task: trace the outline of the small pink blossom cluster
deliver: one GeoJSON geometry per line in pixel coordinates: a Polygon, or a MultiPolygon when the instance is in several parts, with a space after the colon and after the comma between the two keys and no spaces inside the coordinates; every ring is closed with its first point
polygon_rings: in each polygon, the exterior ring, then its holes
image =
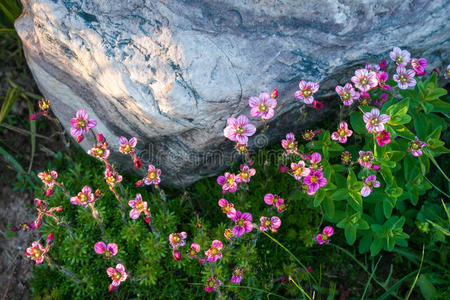
{"type": "Polygon", "coordinates": [[[269,193],[264,196],[264,202],[268,205],[272,205],[276,208],[279,213],[282,213],[286,208],[285,200],[277,195],[274,195],[269,193]]]}
{"type": "Polygon", "coordinates": [[[154,165],[150,164],[148,167],[147,176],[137,182],[136,181],[136,186],[141,187],[139,186],[150,185],[155,185],[155,187],[159,187],[158,186],[161,181],[160,177],[162,172],[161,171],[161,170],[156,168],[154,165]]]}
{"type": "Polygon", "coordinates": [[[299,163],[292,162],[290,167],[289,174],[295,178],[298,181],[302,182],[306,191],[308,195],[313,195],[317,192],[319,188],[324,186],[327,184],[327,180],[324,176],[323,178],[322,167],[320,164],[321,159],[321,155],[316,152],[311,155],[300,155],[304,160],[297,161],[299,163]]]}
{"type": "Polygon", "coordinates": [[[238,189],[238,185],[241,183],[246,183],[250,182],[251,177],[256,174],[256,170],[252,168],[247,165],[242,164],[240,167],[240,173],[236,175],[228,172],[225,172],[223,176],[219,176],[217,179],[217,183],[222,186],[222,193],[225,194],[229,192],[234,194],[238,189]]]}
{"type": "Polygon", "coordinates": [[[120,146],[119,151],[123,154],[130,155],[130,156],[133,160],[134,164],[136,168],[140,169],[142,166],[141,160],[136,156],[135,152],[135,148],[137,144],[137,138],[135,137],[130,138],[130,140],[123,136],[122,136],[120,137],[119,138],[119,142],[120,146]]]}
{"type": "Polygon", "coordinates": [[[41,246],[39,242],[38,241],[34,241],[30,247],[26,249],[26,256],[35,261],[37,265],[38,264],[42,264],[45,259],[49,259],[48,254],[47,254],[50,248],[50,247],[54,240],[54,234],[50,233],[47,238],[46,243],[46,247],[41,246]]]}
{"type": "Polygon", "coordinates": [[[54,190],[54,186],[58,184],[56,180],[58,176],[58,174],[56,171],[52,170],[52,171],[41,172],[36,175],[41,179],[41,180],[47,188],[46,193],[46,195],[47,197],[53,194],[54,190]]]}
{"type": "Polygon", "coordinates": [[[75,117],[71,119],[71,127],[70,134],[76,138],[78,143],[80,143],[84,138],[84,134],[87,134],[89,131],[91,129],[97,125],[97,121],[93,119],[88,119],[88,115],[85,109],[79,109],[76,113],[75,117]]]}
{"type": "Polygon", "coordinates": [[[294,97],[299,100],[303,101],[303,103],[308,104],[312,104],[315,108],[319,110],[323,107],[323,103],[319,101],[314,99],[314,94],[318,91],[320,86],[317,82],[301,80],[299,84],[299,90],[298,90],[294,93],[294,97]]]}
{"type": "Polygon", "coordinates": [[[133,219],[138,219],[142,212],[143,214],[144,212],[146,224],[151,222],[151,217],[147,202],[142,200],[142,195],[139,193],[136,195],[134,200],[129,200],[128,204],[132,209],[129,213],[130,218],[133,219]]]}

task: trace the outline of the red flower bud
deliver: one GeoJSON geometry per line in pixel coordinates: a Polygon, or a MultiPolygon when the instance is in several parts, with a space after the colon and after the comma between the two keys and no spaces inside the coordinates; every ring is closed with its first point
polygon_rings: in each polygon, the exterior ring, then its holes
{"type": "Polygon", "coordinates": [[[63,207],[62,206],[58,206],[57,208],[56,206],[56,211],[59,212],[63,211],[63,207]]]}
{"type": "Polygon", "coordinates": [[[431,73],[432,74],[434,72],[438,73],[437,74],[437,76],[439,76],[439,72],[437,68],[434,68],[431,73]]]}
{"type": "Polygon", "coordinates": [[[50,233],[47,238],[47,244],[50,245],[53,243],[54,239],[54,234],[52,233],[50,233]]]}
{"type": "Polygon", "coordinates": [[[84,137],[85,136],[81,135],[77,137],[77,143],[81,143],[83,141],[84,137]]]}
{"type": "Polygon", "coordinates": [[[137,157],[135,157],[134,162],[135,167],[139,169],[143,166],[142,165],[141,160],[137,157]]]}
{"type": "Polygon", "coordinates": [[[143,180],[140,180],[136,182],[136,186],[139,187],[141,187],[143,184],[143,180]]]}
{"type": "Polygon", "coordinates": [[[206,258],[203,258],[199,259],[199,264],[203,265],[206,261],[206,258]]]}
{"type": "Polygon", "coordinates": [[[181,260],[181,255],[180,251],[176,250],[175,251],[174,249],[173,254],[174,259],[178,261],[181,260]]]}
{"type": "Polygon", "coordinates": [[[308,266],[307,269],[308,272],[312,272],[313,268],[312,270],[312,266],[308,266]]]}
{"type": "Polygon", "coordinates": [[[45,196],[46,194],[46,198],[47,197],[51,196],[54,192],[54,190],[50,188],[48,189],[47,190],[45,196]]]}
{"type": "Polygon", "coordinates": [[[318,111],[319,110],[323,108],[323,103],[319,101],[315,100],[313,102],[314,109],[315,107],[318,111]]]}
{"type": "Polygon", "coordinates": [[[281,282],[286,283],[287,281],[288,280],[284,277],[281,277],[281,282]]]}
{"type": "Polygon", "coordinates": [[[37,118],[35,113],[34,113],[30,115],[29,118],[31,120],[35,120],[37,118]]]}
{"type": "Polygon", "coordinates": [[[117,288],[118,287],[113,285],[111,284],[110,283],[108,291],[110,292],[117,288]]]}
{"type": "Polygon", "coordinates": [[[285,173],[289,172],[289,168],[285,166],[281,166],[279,170],[281,171],[279,172],[285,173]]]}
{"type": "Polygon", "coordinates": [[[387,64],[386,60],[382,60],[379,64],[380,69],[384,69],[387,68],[387,64]]]}
{"type": "Polygon", "coordinates": [[[376,164],[372,165],[371,169],[375,171],[379,171],[380,170],[380,166],[376,164]]]}
{"type": "Polygon", "coordinates": [[[99,143],[103,143],[106,142],[106,139],[103,134],[97,134],[97,140],[99,143]]]}
{"type": "Polygon", "coordinates": [[[146,217],[145,220],[145,222],[150,224],[151,222],[151,218],[150,217],[146,217]]]}
{"type": "Polygon", "coordinates": [[[271,98],[275,99],[276,97],[277,99],[278,94],[278,90],[276,89],[274,89],[271,94],[271,98]]]}

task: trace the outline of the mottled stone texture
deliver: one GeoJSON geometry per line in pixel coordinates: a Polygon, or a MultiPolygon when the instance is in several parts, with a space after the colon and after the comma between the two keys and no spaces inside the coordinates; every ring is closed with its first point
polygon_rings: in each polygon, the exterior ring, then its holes
{"type": "MultiPolygon", "coordinates": [[[[84,108],[100,122],[96,130],[103,132],[112,146],[118,148],[117,136],[138,136],[140,152],[144,159],[161,167],[164,171],[163,182],[176,184],[193,182],[202,176],[215,173],[229,160],[233,145],[221,135],[227,118],[249,112],[247,101],[250,96],[277,88],[281,91],[276,112],[276,117],[265,134],[269,142],[278,140],[288,131],[304,128],[323,118],[327,113],[311,111],[303,122],[297,122],[300,104],[292,97],[300,79],[321,81],[320,97],[332,96],[334,85],[345,83],[354,69],[366,62],[376,62],[385,57],[393,46],[406,47],[415,57],[424,56],[429,59],[429,69],[443,66],[449,55],[450,2],[445,0],[425,1],[384,0],[372,1],[328,0],[308,1],[286,0],[181,0],[23,0],[24,14],[16,21],[16,28],[22,40],[27,60],[42,93],[52,101],[53,110],[66,126],[77,109],[84,108]]],[[[115,161],[122,167],[133,168],[130,160],[115,153],[115,161]]],[[[91,144],[86,140],[81,145],[86,148],[91,144]]],[[[259,143],[265,143],[264,138],[259,137],[259,143]]]]}

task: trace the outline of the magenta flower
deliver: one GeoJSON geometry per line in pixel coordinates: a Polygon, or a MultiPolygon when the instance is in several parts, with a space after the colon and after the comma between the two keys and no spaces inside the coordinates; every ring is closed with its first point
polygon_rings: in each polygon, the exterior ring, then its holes
{"type": "Polygon", "coordinates": [[[187,251],[188,252],[188,256],[191,258],[195,258],[196,257],[198,252],[200,252],[200,245],[197,243],[192,243],[190,247],[187,251]]]}
{"type": "Polygon", "coordinates": [[[284,200],[283,198],[279,198],[277,202],[275,204],[276,207],[278,212],[281,213],[286,209],[286,203],[285,205],[284,200]]]}
{"type": "Polygon", "coordinates": [[[252,124],[250,122],[247,116],[241,115],[237,118],[233,118],[231,117],[227,119],[227,126],[224,130],[224,136],[233,141],[237,141],[238,143],[247,145],[248,141],[248,137],[254,135],[256,131],[256,127],[252,124]]]}
{"type": "Polygon", "coordinates": [[[137,139],[136,137],[132,137],[129,141],[123,136],[121,136],[120,138],[119,136],[119,141],[120,147],[119,151],[124,154],[129,154],[134,152],[135,151],[135,147],[137,143],[137,139]]]}
{"type": "Polygon", "coordinates": [[[84,186],[81,191],[78,195],[70,198],[70,202],[75,205],[79,205],[86,206],[86,205],[95,201],[95,197],[90,187],[88,186],[84,186]]]}
{"type": "Polygon", "coordinates": [[[357,100],[359,97],[359,93],[355,91],[351,83],[346,83],[344,87],[340,86],[336,86],[335,90],[338,94],[343,102],[344,106],[349,106],[353,104],[354,100],[357,100]]]}
{"type": "Polygon", "coordinates": [[[382,107],[385,102],[387,102],[388,96],[388,94],[384,93],[382,94],[381,94],[379,98],[376,99],[375,105],[380,108],[382,107]]]}
{"type": "Polygon", "coordinates": [[[241,268],[235,268],[232,273],[231,281],[236,284],[239,284],[241,282],[243,273],[245,271],[241,268]]]}
{"type": "Polygon", "coordinates": [[[414,70],[417,75],[420,76],[425,75],[426,73],[425,69],[427,66],[427,61],[425,58],[415,59],[415,58],[411,60],[411,66],[414,70]]]}
{"type": "Polygon", "coordinates": [[[368,106],[370,105],[371,101],[371,97],[369,93],[365,92],[361,92],[360,94],[360,98],[357,100],[359,101],[361,105],[368,106]]]}
{"type": "Polygon", "coordinates": [[[118,183],[122,181],[122,176],[115,171],[114,170],[110,165],[107,165],[106,169],[104,174],[105,180],[110,187],[113,187],[118,183]]]}
{"type": "Polygon", "coordinates": [[[450,64],[449,64],[446,69],[444,73],[444,77],[445,79],[449,79],[450,77],[450,64]]]}
{"type": "Polygon", "coordinates": [[[273,232],[277,232],[277,230],[281,225],[281,219],[275,216],[271,218],[263,217],[260,218],[260,230],[262,231],[266,231],[270,229],[273,232]]]}
{"type": "Polygon", "coordinates": [[[263,92],[265,93],[261,93],[258,97],[252,96],[254,97],[250,97],[248,102],[250,107],[251,107],[251,111],[250,113],[252,117],[261,117],[261,118],[266,120],[271,119],[274,115],[274,109],[278,102],[267,93],[263,92]]]}
{"type": "Polygon", "coordinates": [[[379,132],[384,130],[384,124],[388,122],[389,120],[389,116],[385,114],[380,115],[380,111],[378,108],[374,108],[369,112],[368,112],[363,115],[363,119],[366,124],[366,129],[370,132],[379,132]]]}
{"type": "Polygon", "coordinates": [[[208,277],[205,288],[206,293],[207,292],[212,292],[216,290],[222,284],[220,280],[218,279],[216,275],[208,277]]]}
{"type": "Polygon", "coordinates": [[[238,182],[235,174],[230,174],[232,173],[225,172],[224,176],[219,176],[217,179],[217,183],[222,186],[222,189],[224,193],[229,192],[233,193],[236,192],[238,186],[237,185],[238,182]]]}
{"type": "Polygon", "coordinates": [[[17,226],[12,226],[11,225],[10,230],[14,232],[22,231],[27,232],[36,229],[36,227],[35,222],[25,222],[27,223],[22,223],[16,227],[17,226]]]}
{"type": "Polygon", "coordinates": [[[339,127],[337,131],[332,133],[331,138],[332,140],[336,140],[340,142],[341,143],[346,143],[348,137],[352,136],[353,132],[353,131],[348,129],[348,124],[345,122],[340,122],[339,127]]]}
{"type": "Polygon", "coordinates": [[[217,240],[214,240],[209,250],[205,251],[205,255],[207,256],[207,260],[210,262],[214,262],[222,258],[222,254],[220,250],[224,249],[223,248],[223,245],[221,241],[217,240]]]}
{"type": "Polygon", "coordinates": [[[322,167],[320,163],[321,161],[321,157],[320,153],[316,152],[311,155],[311,156],[303,158],[310,162],[310,169],[315,170],[322,170],[322,167]]]}
{"type": "Polygon", "coordinates": [[[143,182],[144,182],[145,185],[149,185],[153,184],[158,185],[161,181],[160,179],[161,171],[160,169],[156,169],[151,163],[148,167],[148,173],[146,177],[143,182]]]}
{"type": "Polygon", "coordinates": [[[303,176],[304,177],[305,177],[309,175],[311,170],[310,169],[306,167],[305,162],[301,160],[297,163],[292,162],[291,164],[291,168],[293,172],[293,176],[294,176],[296,180],[301,180],[303,176]]]}
{"type": "Polygon", "coordinates": [[[135,200],[129,200],[128,204],[132,209],[129,213],[129,215],[131,219],[135,219],[139,218],[140,214],[144,212],[146,216],[146,220],[150,220],[150,214],[148,208],[147,202],[143,201],[142,196],[140,193],[136,194],[135,200]]]}
{"type": "Polygon", "coordinates": [[[379,64],[380,69],[386,69],[387,67],[387,61],[383,59],[379,64]]]}
{"type": "Polygon", "coordinates": [[[400,48],[396,47],[394,47],[393,50],[389,55],[392,60],[398,65],[396,66],[406,66],[410,61],[410,53],[406,50],[401,50],[400,48]]]}
{"type": "Polygon", "coordinates": [[[378,85],[378,80],[377,75],[375,72],[367,70],[368,69],[359,69],[355,71],[355,76],[352,77],[351,80],[354,84],[356,88],[363,92],[367,92],[378,85]]]}
{"type": "Polygon", "coordinates": [[[409,87],[414,87],[417,83],[417,82],[414,78],[415,74],[414,70],[409,69],[408,71],[404,66],[398,66],[396,70],[397,74],[393,75],[393,80],[397,82],[399,88],[402,89],[406,89],[409,87]]]}
{"type": "Polygon", "coordinates": [[[185,245],[185,240],[187,236],[187,234],[186,232],[182,232],[180,233],[171,233],[169,236],[169,242],[173,249],[176,249],[185,245]]]}
{"type": "Polygon", "coordinates": [[[26,249],[26,256],[27,256],[36,262],[36,264],[40,264],[44,261],[45,257],[46,252],[47,254],[48,249],[45,248],[40,245],[38,241],[34,241],[32,244],[32,246],[26,249]]]}
{"type": "Polygon", "coordinates": [[[250,213],[243,213],[243,215],[240,211],[236,211],[236,214],[233,220],[234,221],[236,225],[234,226],[233,231],[234,236],[239,237],[246,233],[253,231],[252,216],[250,213]]]}
{"type": "Polygon", "coordinates": [[[327,179],[323,177],[323,173],[321,171],[317,170],[312,170],[308,176],[304,178],[304,182],[308,187],[307,193],[310,195],[314,195],[320,187],[324,187],[327,183],[327,179]]]}
{"type": "Polygon", "coordinates": [[[87,152],[88,154],[93,156],[99,159],[107,159],[110,155],[110,150],[107,149],[105,144],[99,144],[101,145],[96,145],[87,152]]]}
{"type": "Polygon", "coordinates": [[[76,117],[71,119],[71,129],[70,131],[72,136],[77,137],[81,136],[89,132],[89,130],[97,125],[97,121],[92,119],[93,120],[89,120],[87,112],[83,109],[79,109],[76,114],[76,117]]]}
{"type": "Polygon", "coordinates": [[[56,181],[57,176],[58,178],[58,174],[57,172],[53,170],[54,171],[42,172],[38,173],[37,175],[48,188],[52,189],[56,181]]]}
{"type": "Polygon", "coordinates": [[[370,195],[372,193],[373,189],[373,188],[377,188],[380,187],[380,182],[376,180],[376,175],[369,175],[364,181],[364,185],[360,193],[362,197],[366,197],[370,195]]]}
{"type": "Polygon", "coordinates": [[[107,245],[102,241],[98,242],[94,245],[94,251],[98,254],[102,254],[105,258],[109,258],[116,255],[118,252],[118,245],[114,243],[108,243],[107,245]]]}
{"type": "Polygon", "coordinates": [[[264,197],[264,202],[269,205],[276,205],[277,201],[280,199],[278,195],[268,194],[267,193],[264,197]]]}
{"type": "Polygon", "coordinates": [[[390,86],[386,84],[387,81],[389,77],[387,73],[385,72],[379,72],[381,73],[377,73],[378,82],[378,86],[386,90],[390,90],[390,86]]]}
{"type": "Polygon", "coordinates": [[[327,226],[323,229],[323,233],[317,235],[317,240],[319,244],[328,244],[329,242],[329,238],[334,234],[334,230],[333,227],[329,226],[327,226]]]}
{"type": "Polygon", "coordinates": [[[288,154],[297,152],[298,146],[297,140],[296,142],[295,139],[294,133],[291,132],[286,135],[286,139],[283,139],[281,142],[282,147],[285,149],[288,154]]]}
{"type": "Polygon", "coordinates": [[[311,104],[315,101],[314,100],[313,94],[317,92],[319,89],[319,84],[311,81],[307,82],[303,80],[301,80],[299,84],[299,89],[301,90],[296,91],[294,95],[296,99],[301,100],[306,104],[311,104]]]}
{"type": "Polygon", "coordinates": [[[420,141],[416,135],[415,140],[416,141],[411,141],[409,146],[408,151],[410,151],[413,156],[418,157],[422,155],[423,154],[421,149],[425,146],[427,146],[427,143],[420,141]]]}
{"type": "Polygon", "coordinates": [[[218,203],[219,205],[222,209],[223,213],[226,213],[228,218],[233,219],[236,215],[236,210],[234,207],[233,203],[229,203],[226,199],[222,198],[221,198],[218,203]]]}
{"type": "Polygon", "coordinates": [[[125,281],[129,275],[125,270],[125,268],[122,264],[118,264],[117,263],[116,268],[109,267],[106,272],[107,272],[108,276],[112,279],[112,283],[109,287],[109,291],[111,291],[118,287],[121,283],[125,281]]]}
{"type": "Polygon", "coordinates": [[[372,166],[372,162],[374,158],[374,157],[371,151],[365,151],[367,152],[361,151],[359,151],[360,158],[359,156],[358,160],[359,164],[365,168],[370,169],[372,166]]]}
{"type": "Polygon", "coordinates": [[[256,174],[256,170],[253,168],[248,167],[250,166],[245,165],[241,164],[243,165],[240,165],[240,170],[241,172],[237,175],[236,180],[238,182],[250,182],[250,178],[256,174]]]}
{"type": "Polygon", "coordinates": [[[376,137],[376,140],[379,146],[381,147],[391,142],[390,133],[389,131],[383,130],[378,133],[376,137]]]}

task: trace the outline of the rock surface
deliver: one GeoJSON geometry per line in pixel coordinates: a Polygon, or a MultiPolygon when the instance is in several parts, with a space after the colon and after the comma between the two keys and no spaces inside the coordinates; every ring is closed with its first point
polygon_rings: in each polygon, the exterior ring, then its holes
{"type": "MultiPolygon", "coordinates": [[[[16,29],[22,39],[27,61],[42,93],[52,101],[53,110],[66,127],[78,108],[85,108],[90,116],[98,120],[97,131],[103,132],[114,149],[118,149],[117,136],[137,136],[139,152],[144,161],[160,166],[163,170],[163,183],[190,184],[204,175],[213,174],[222,168],[233,154],[233,144],[222,135],[228,117],[244,113],[249,115],[248,98],[263,91],[280,90],[275,118],[264,135],[253,139],[259,145],[278,140],[287,132],[307,127],[324,117],[326,110],[310,113],[302,122],[298,121],[300,103],[292,97],[300,79],[320,81],[321,89],[318,94],[322,97],[332,95],[334,85],[346,83],[356,66],[386,58],[393,46],[406,47],[414,57],[426,57],[429,61],[429,70],[449,62],[450,2],[445,0],[425,1],[382,0],[374,1],[322,0],[318,1],[274,0],[178,0],[23,0],[24,12],[16,22],[16,29]]],[[[122,167],[133,169],[130,158],[114,153],[114,160],[122,167]]],[[[85,140],[81,145],[87,149],[92,144],[85,140]]]]}

